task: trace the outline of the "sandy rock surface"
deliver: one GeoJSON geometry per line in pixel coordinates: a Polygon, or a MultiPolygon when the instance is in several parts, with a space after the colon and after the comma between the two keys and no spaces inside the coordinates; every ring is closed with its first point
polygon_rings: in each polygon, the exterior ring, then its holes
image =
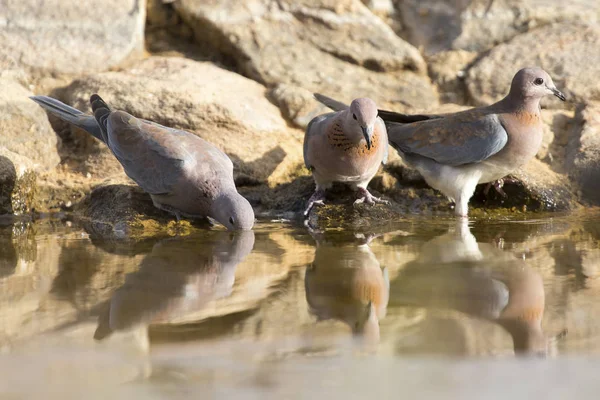
{"type": "MultiPolygon", "coordinates": [[[[148,196],[134,186],[108,148],[88,134],[49,116],[26,98],[33,93],[50,95],[89,113],[89,96],[97,92],[114,108],[172,127],[188,130],[215,144],[229,155],[235,166],[235,178],[239,191],[250,200],[258,216],[298,219],[315,186],[302,160],[303,131],[314,116],[330,111],[315,101],[312,94],[317,91],[347,103],[358,96],[371,96],[381,108],[411,113],[449,113],[496,101],[507,93],[513,74],[523,66],[538,65],[547,70],[570,101],[563,103],[553,98],[543,99],[544,140],[536,159],[514,174],[504,188],[510,198],[504,199],[493,190],[484,196],[482,184],[470,206],[474,216],[508,212],[572,210],[581,201],[587,204],[600,204],[595,192],[597,137],[595,118],[599,89],[596,56],[600,54],[599,5],[593,0],[576,0],[565,8],[560,1],[514,0],[436,1],[282,0],[220,1],[178,0],[170,3],[160,0],[115,2],[107,0],[101,10],[70,1],[50,1],[37,10],[33,1],[5,1],[7,13],[0,17],[0,58],[1,106],[0,171],[0,209],[3,213],[76,212],[96,234],[135,236],[146,229],[139,221],[152,221],[152,232],[169,232],[175,220],[169,215],[153,209],[148,196]],[[126,223],[122,230],[113,228],[122,218],[126,223]]],[[[452,215],[452,204],[438,192],[430,188],[416,171],[406,167],[396,152],[391,148],[389,162],[372,181],[369,188],[393,202],[390,206],[351,207],[355,195],[342,187],[331,192],[329,205],[311,214],[312,221],[363,226],[408,214],[452,215]]]]}
{"type": "Polygon", "coordinates": [[[106,0],[92,4],[86,1],[70,0],[49,0],[41,2],[34,0],[3,0],[0,4],[0,68],[5,69],[25,69],[35,76],[55,74],[65,74],[74,75],[110,69],[142,55],[144,46],[144,31],[146,11],[146,0],[106,0]]]}

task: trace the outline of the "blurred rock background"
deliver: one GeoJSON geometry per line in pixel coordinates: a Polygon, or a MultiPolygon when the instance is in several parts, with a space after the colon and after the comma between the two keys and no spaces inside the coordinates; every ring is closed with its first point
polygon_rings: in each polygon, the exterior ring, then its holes
{"type": "MultiPolygon", "coordinates": [[[[96,187],[117,183],[134,186],[107,148],[89,135],[46,115],[28,96],[35,94],[50,95],[87,112],[89,96],[97,91],[112,106],[165,125],[192,131],[222,148],[235,162],[236,183],[260,213],[297,212],[312,190],[312,181],[302,162],[303,130],[312,117],[326,110],[311,98],[314,90],[347,102],[358,96],[371,96],[380,107],[405,112],[446,112],[493,102],[506,94],[513,74],[523,66],[537,65],[547,70],[570,101],[564,104],[549,98],[542,103],[546,132],[543,148],[536,159],[515,175],[519,183],[506,190],[513,200],[476,198],[474,205],[499,205],[514,210],[566,210],[599,203],[600,103],[600,31],[600,2],[593,0],[511,0],[101,0],[91,4],[73,0],[0,0],[0,213],[50,212],[77,209],[85,213],[93,201],[80,202],[96,187]]],[[[377,191],[394,199],[402,211],[429,212],[448,209],[448,202],[405,167],[393,150],[394,158],[371,185],[377,191]]],[[[124,186],[116,186],[97,197],[115,206],[124,186]]]]}

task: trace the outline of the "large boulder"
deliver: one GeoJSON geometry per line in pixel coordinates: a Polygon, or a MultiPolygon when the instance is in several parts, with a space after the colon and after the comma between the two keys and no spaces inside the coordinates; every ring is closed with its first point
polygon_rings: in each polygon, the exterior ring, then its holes
{"type": "Polygon", "coordinates": [[[0,214],[11,213],[17,214],[27,212],[31,209],[35,191],[37,173],[54,167],[60,160],[57,149],[57,138],[43,110],[28,98],[33,94],[17,82],[7,78],[0,78],[0,116],[0,183],[0,214]]]}
{"type": "MultiPolygon", "coordinates": [[[[275,184],[288,178],[302,162],[302,132],[288,127],[279,109],[266,98],[266,88],[258,83],[207,62],[200,62],[179,58],[151,57],[122,72],[108,72],[90,76],[73,82],[62,94],[65,101],[84,111],[89,111],[89,96],[98,92],[112,108],[124,110],[137,117],[147,119],[171,127],[192,131],[226,152],[234,163],[237,183],[266,183],[275,184]]],[[[104,160],[96,164],[86,161],[95,170],[87,171],[96,176],[102,176],[104,169],[114,171],[120,167],[105,145],[100,143],[85,133],[75,133],[95,143],[89,151],[104,160]]]]}
{"type": "Polygon", "coordinates": [[[596,102],[581,105],[576,112],[576,122],[567,146],[566,163],[569,176],[580,192],[580,196],[583,201],[597,205],[600,204],[600,103],[596,102]]]}
{"type": "Polygon", "coordinates": [[[0,133],[0,146],[10,151],[25,157],[32,161],[34,167],[39,170],[51,169],[60,161],[57,150],[57,137],[49,123],[45,112],[39,106],[29,99],[33,94],[15,81],[4,79],[0,79],[0,85],[1,89],[0,94],[0,133]]]}
{"type": "Polygon", "coordinates": [[[34,202],[36,190],[36,181],[37,175],[30,160],[18,154],[11,152],[5,148],[0,146],[0,215],[7,214],[22,214],[30,211],[34,202]]]}
{"type": "Polygon", "coordinates": [[[4,0],[0,6],[0,67],[4,69],[23,68],[40,75],[55,74],[79,74],[105,70],[119,65],[131,58],[143,54],[146,0],[106,0],[100,3],[92,3],[75,0],[48,0],[41,2],[34,0],[4,0]]]}
{"type": "Polygon", "coordinates": [[[540,212],[560,212],[576,210],[578,206],[577,199],[570,183],[565,176],[552,171],[548,165],[536,159],[532,159],[526,165],[515,171],[507,177],[503,190],[508,197],[503,197],[492,188],[486,192],[486,184],[479,185],[471,201],[473,209],[481,208],[483,212],[475,211],[474,216],[483,215],[488,215],[490,209],[501,209],[519,212],[535,211],[540,212]]]}
{"type": "Polygon", "coordinates": [[[572,21],[585,21],[596,22],[600,13],[600,3],[594,0],[575,0],[569,2],[567,8],[562,0],[549,0],[541,2],[537,0],[452,0],[448,1],[432,0],[396,0],[403,26],[411,43],[416,46],[423,49],[426,54],[432,54],[441,51],[458,49],[481,52],[506,41],[522,33],[553,22],[572,21]]]}
{"type": "Polygon", "coordinates": [[[445,103],[468,104],[468,98],[465,81],[467,70],[477,57],[477,53],[461,50],[441,52],[427,58],[429,74],[433,82],[437,85],[440,96],[440,101],[445,103]]]}
{"type": "Polygon", "coordinates": [[[268,86],[273,86],[283,83],[336,96],[345,101],[361,96],[368,96],[387,107],[395,102],[406,106],[419,107],[437,103],[437,94],[425,74],[426,66],[418,50],[399,38],[390,27],[372,13],[358,0],[279,1],[253,0],[242,3],[235,0],[217,1],[182,0],[174,3],[176,10],[194,31],[196,39],[199,43],[211,45],[217,51],[229,56],[239,72],[268,86]]]}
{"type": "MultiPolygon", "coordinates": [[[[512,40],[496,47],[469,70],[467,81],[468,92],[473,102],[479,105],[488,104],[500,99],[508,93],[511,80],[519,68],[530,66],[540,66],[550,74],[558,88],[565,93],[570,103],[600,99],[600,82],[596,78],[600,73],[600,29],[597,25],[563,23],[544,27],[519,36],[512,40]]],[[[560,108],[565,104],[551,96],[543,101],[549,108],[560,108]]]]}

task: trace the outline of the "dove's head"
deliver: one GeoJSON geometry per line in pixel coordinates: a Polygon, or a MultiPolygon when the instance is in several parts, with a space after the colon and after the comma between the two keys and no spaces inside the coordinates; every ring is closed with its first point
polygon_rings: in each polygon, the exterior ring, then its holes
{"type": "Polygon", "coordinates": [[[551,94],[559,98],[560,100],[565,101],[566,99],[563,93],[558,90],[549,74],[539,67],[532,67],[519,70],[514,77],[511,86],[510,93],[517,95],[522,98],[528,98],[539,99],[546,95],[551,94]]]}
{"type": "Polygon", "coordinates": [[[376,121],[377,121],[378,110],[374,101],[368,98],[359,98],[352,101],[349,111],[349,118],[352,118],[354,124],[359,129],[367,143],[367,148],[370,149],[376,121]]]}
{"type": "Polygon", "coordinates": [[[233,191],[226,192],[217,197],[213,202],[210,216],[226,227],[229,230],[251,230],[254,224],[254,212],[252,207],[248,201],[236,191],[232,190],[233,191]]]}

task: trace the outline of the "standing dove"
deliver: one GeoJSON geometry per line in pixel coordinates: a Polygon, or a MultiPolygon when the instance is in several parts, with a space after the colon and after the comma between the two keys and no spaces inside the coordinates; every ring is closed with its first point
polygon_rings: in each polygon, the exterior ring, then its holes
{"type": "MultiPolygon", "coordinates": [[[[540,111],[540,99],[550,93],[565,102],[565,97],[555,86],[550,76],[542,68],[522,68],[514,77],[508,95],[497,103],[484,107],[475,108],[452,114],[428,116],[409,116],[381,110],[379,114],[386,124],[390,143],[408,164],[418,170],[429,185],[439,190],[454,202],[456,216],[468,217],[468,204],[477,184],[497,181],[519,168],[536,155],[541,145],[543,130],[540,111]]],[[[335,109],[337,102],[320,96],[328,107],[335,109]]]]}
{"type": "Polygon", "coordinates": [[[33,96],[31,99],[56,116],[85,130],[106,144],[124,168],[126,174],[150,195],[156,207],[174,214],[178,219],[182,216],[194,218],[210,217],[224,225],[229,230],[250,230],[254,223],[254,212],[248,201],[237,192],[233,178],[233,163],[224,153],[208,142],[189,132],[166,127],[152,122],[137,118],[123,111],[111,110],[108,106],[96,93],[90,99],[94,116],[90,116],[55,99],[44,96],[33,96]]]}
{"type": "Polygon", "coordinates": [[[369,98],[354,99],[349,107],[345,106],[337,112],[325,114],[314,118],[308,125],[304,140],[304,158],[306,167],[311,171],[316,184],[316,190],[309,200],[304,214],[308,215],[311,208],[316,204],[323,204],[325,190],[331,187],[334,182],[344,182],[350,184],[352,188],[358,191],[358,197],[355,204],[364,202],[371,204],[385,201],[375,197],[367,190],[367,185],[377,172],[381,163],[387,162],[388,148],[388,139],[385,125],[378,115],[376,104],[369,98]]]}

